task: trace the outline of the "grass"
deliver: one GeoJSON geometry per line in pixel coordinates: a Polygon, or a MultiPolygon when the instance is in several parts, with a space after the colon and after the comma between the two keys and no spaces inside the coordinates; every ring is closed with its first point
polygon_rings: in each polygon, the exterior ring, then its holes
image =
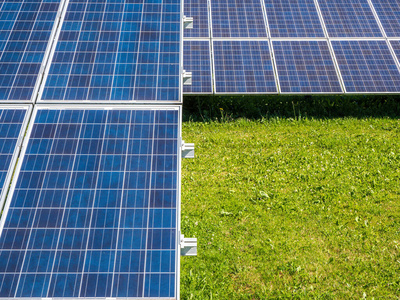
{"type": "Polygon", "coordinates": [[[196,144],[196,159],[182,161],[182,231],[185,237],[198,237],[198,257],[182,257],[181,266],[181,299],[262,299],[269,298],[314,299],[398,299],[400,294],[400,120],[395,118],[373,118],[291,119],[271,118],[252,121],[241,119],[222,122],[184,122],[183,127],[184,140],[196,144]]]}

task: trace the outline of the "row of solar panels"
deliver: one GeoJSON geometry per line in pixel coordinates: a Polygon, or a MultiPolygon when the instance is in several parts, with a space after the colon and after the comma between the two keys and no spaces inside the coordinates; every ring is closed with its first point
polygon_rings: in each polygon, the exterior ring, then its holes
{"type": "MultiPolygon", "coordinates": [[[[395,38],[400,36],[400,2],[371,0],[332,1],[312,0],[301,1],[255,0],[242,1],[204,0],[191,0],[184,3],[185,14],[194,18],[194,29],[185,30],[184,68],[193,73],[193,86],[184,86],[184,94],[219,93],[399,93],[399,42],[395,38]],[[278,38],[293,38],[289,42],[278,38]]],[[[24,1],[3,1],[0,8],[0,102],[76,102],[89,101],[102,103],[117,102],[163,102],[178,103],[182,101],[179,89],[181,81],[179,62],[181,58],[180,1],[163,2],[131,1],[28,0],[24,1]]]]}
{"type": "Polygon", "coordinates": [[[204,94],[213,92],[222,94],[233,93],[243,94],[248,93],[286,93],[290,94],[313,93],[400,93],[400,73],[399,69],[400,49],[400,40],[387,41],[383,40],[278,40],[218,40],[214,39],[210,50],[210,40],[184,40],[184,68],[193,73],[193,81],[191,86],[184,86],[184,94],[204,94]]]}
{"type": "Polygon", "coordinates": [[[181,79],[180,61],[182,37],[181,1],[173,0],[166,2],[159,1],[87,0],[3,0],[0,4],[0,102],[61,102],[65,101],[124,102],[150,102],[165,101],[177,103],[181,101],[180,83],[181,79]]]}
{"type": "Polygon", "coordinates": [[[1,105],[0,110],[0,167],[1,207],[4,202],[17,157],[21,151],[0,223],[0,298],[52,298],[56,297],[121,298],[164,297],[170,299],[179,297],[180,193],[180,181],[181,111],[180,106],[110,106],[102,107],[94,105],[54,106],[35,105],[34,109],[29,105],[1,105]]]}
{"type": "Polygon", "coordinates": [[[183,90],[184,94],[215,94],[281,93],[285,94],[346,93],[400,93],[400,1],[357,0],[343,1],[308,0],[304,1],[294,0],[287,1],[273,0],[226,1],[222,0],[185,1],[184,9],[186,16],[193,17],[194,28],[184,30],[184,69],[192,74],[192,85],[184,85],[183,90]]]}
{"type": "Polygon", "coordinates": [[[0,298],[153,298],[179,299],[180,211],[181,106],[95,105],[93,102],[110,103],[121,102],[128,103],[181,103],[182,5],[180,0],[161,1],[157,0],[134,1],[130,0],[6,0],[0,2],[0,103],[21,102],[92,102],[88,105],[19,105],[0,107],[0,167],[1,207],[5,204],[0,221],[0,298]]]}
{"type": "Polygon", "coordinates": [[[219,38],[319,38],[323,37],[338,38],[375,38],[379,37],[400,38],[400,0],[249,0],[245,1],[237,0],[187,0],[184,4],[185,15],[194,18],[194,29],[184,33],[184,38],[206,38],[210,37],[219,38]]]}

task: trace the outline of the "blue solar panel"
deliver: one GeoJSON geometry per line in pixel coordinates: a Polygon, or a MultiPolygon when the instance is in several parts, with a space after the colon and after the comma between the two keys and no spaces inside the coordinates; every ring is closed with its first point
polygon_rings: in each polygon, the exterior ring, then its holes
{"type": "Polygon", "coordinates": [[[313,0],[287,0],[283,1],[279,0],[264,0],[267,14],[270,33],[272,37],[324,37],[324,33],[322,28],[316,8],[313,0]]]}
{"type": "Polygon", "coordinates": [[[277,70],[281,92],[286,93],[341,93],[342,91],[339,80],[329,48],[326,41],[273,41],[273,46],[277,70]]]}
{"type": "Polygon", "coordinates": [[[276,85],[268,41],[232,41],[227,40],[223,41],[213,41],[213,46],[215,78],[215,89],[216,93],[277,93],[276,85]]]}
{"type": "Polygon", "coordinates": [[[0,107],[0,211],[2,210],[10,179],[11,179],[11,173],[14,167],[17,153],[16,150],[19,145],[18,140],[22,140],[21,136],[25,130],[27,113],[29,108],[26,106],[8,106],[4,105],[0,107]]]}
{"type": "Polygon", "coordinates": [[[0,101],[16,101],[25,102],[32,101],[34,96],[33,92],[35,88],[40,70],[50,38],[55,21],[60,2],[59,0],[25,0],[17,1],[7,0],[0,2],[0,101]]]}
{"type": "Polygon", "coordinates": [[[139,1],[117,0],[113,1],[101,0],[70,0],[49,70],[41,100],[46,101],[152,101],[180,101],[180,71],[179,67],[181,22],[180,5],[180,0],[160,1],[145,0],[139,1]]]}
{"type": "Polygon", "coordinates": [[[351,41],[331,41],[334,51],[345,86],[347,92],[379,93],[392,92],[400,92],[400,74],[393,57],[385,41],[379,40],[366,40],[362,41],[356,40],[351,41]]]}
{"type": "Polygon", "coordinates": [[[183,67],[185,71],[192,72],[192,85],[183,85],[183,92],[186,94],[192,94],[190,93],[199,94],[205,94],[213,92],[212,87],[211,66],[210,47],[210,42],[207,40],[195,40],[184,40],[183,67]]]}
{"type": "Polygon", "coordinates": [[[146,109],[115,108],[109,109],[94,108],[81,109],[72,107],[53,109],[36,106],[36,114],[33,119],[17,173],[2,220],[3,224],[0,239],[0,297],[168,297],[177,298],[178,239],[177,234],[179,176],[178,172],[180,144],[180,107],[146,109]]]}
{"type": "Polygon", "coordinates": [[[388,37],[400,37],[400,0],[371,0],[380,20],[381,23],[388,37]]]}
{"type": "Polygon", "coordinates": [[[382,37],[381,31],[370,7],[367,0],[318,0],[327,30],[330,37],[382,37]]]}
{"type": "Polygon", "coordinates": [[[188,17],[193,17],[193,29],[186,29],[184,32],[184,38],[190,37],[188,38],[200,37],[207,38],[210,34],[208,8],[208,0],[185,0],[184,3],[184,15],[188,17]]]}
{"type": "Polygon", "coordinates": [[[236,0],[211,0],[212,30],[213,37],[268,37],[260,0],[250,0],[246,1],[236,0]]]}

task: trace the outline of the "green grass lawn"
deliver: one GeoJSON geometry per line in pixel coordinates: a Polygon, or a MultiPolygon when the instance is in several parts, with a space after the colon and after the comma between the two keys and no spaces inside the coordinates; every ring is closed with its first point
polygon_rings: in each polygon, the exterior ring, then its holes
{"type": "Polygon", "coordinates": [[[182,161],[182,232],[185,237],[198,237],[198,256],[181,258],[181,299],[254,299],[277,298],[326,299],[398,299],[400,295],[400,120],[372,118],[363,119],[346,118],[344,119],[310,120],[273,119],[261,121],[238,120],[229,122],[183,123],[183,139],[196,144],[196,159],[182,161]]]}

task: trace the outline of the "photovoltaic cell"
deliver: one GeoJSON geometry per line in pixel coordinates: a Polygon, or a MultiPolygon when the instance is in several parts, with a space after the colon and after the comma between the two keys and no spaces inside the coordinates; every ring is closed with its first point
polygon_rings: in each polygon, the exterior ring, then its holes
{"type": "Polygon", "coordinates": [[[180,108],[146,109],[115,108],[111,109],[90,108],[84,109],[73,108],[53,109],[35,106],[37,112],[31,125],[20,166],[3,215],[0,240],[0,297],[50,297],[125,297],[177,297],[177,235],[178,170],[180,130],[180,108]]]}
{"type": "Polygon", "coordinates": [[[41,100],[48,101],[180,101],[180,72],[179,68],[181,24],[180,19],[180,0],[161,1],[141,0],[136,1],[126,0],[70,0],[68,6],[42,95],[41,100]]]}
{"type": "Polygon", "coordinates": [[[266,25],[264,19],[260,0],[250,0],[246,1],[236,0],[211,0],[212,30],[213,37],[267,37],[266,25]]]}
{"type": "Polygon", "coordinates": [[[228,41],[230,40],[218,41],[213,40],[214,66],[215,72],[214,76],[216,89],[215,93],[277,93],[274,73],[273,69],[268,41],[228,41]]]}
{"type": "Polygon", "coordinates": [[[352,41],[332,41],[332,45],[347,92],[362,93],[381,93],[392,92],[390,93],[400,92],[400,73],[393,58],[386,42],[381,40],[354,40],[352,41]]]}
{"type": "Polygon", "coordinates": [[[326,41],[273,41],[273,45],[277,70],[281,92],[286,93],[341,93],[342,91],[331,54],[330,53],[328,45],[326,41]]]}
{"type": "Polygon", "coordinates": [[[210,43],[208,40],[204,41],[196,40],[184,40],[183,67],[185,71],[192,72],[192,85],[183,85],[183,92],[186,94],[205,94],[213,92],[212,87],[211,68],[210,47],[210,43]]]}
{"type": "Polygon", "coordinates": [[[4,202],[3,202],[7,192],[11,173],[15,163],[12,158],[16,159],[16,148],[19,146],[18,141],[21,135],[24,131],[24,123],[27,113],[27,107],[15,107],[0,106],[0,190],[0,211],[2,210],[4,202]]]}
{"type": "Polygon", "coordinates": [[[313,0],[307,0],[303,1],[295,0],[264,0],[271,37],[324,37],[324,33],[322,28],[316,8],[313,0]]]}
{"type": "Polygon", "coordinates": [[[59,7],[60,0],[34,0],[0,1],[0,101],[6,102],[13,101],[27,102],[33,100],[33,93],[49,41],[59,7]]]}
{"type": "Polygon", "coordinates": [[[367,0],[318,0],[319,5],[322,13],[327,30],[330,37],[382,37],[382,34],[367,0]]]}
{"type": "Polygon", "coordinates": [[[371,0],[380,20],[381,23],[388,37],[400,37],[400,0],[371,0]]]}
{"type": "Polygon", "coordinates": [[[184,3],[184,15],[188,17],[193,17],[193,28],[184,30],[184,38],[195,38],[199,37],[208,38],[210,34],[209,33],[210,31],[208,18],[208,5],[207,0],[185,0],[184,3]]]}

